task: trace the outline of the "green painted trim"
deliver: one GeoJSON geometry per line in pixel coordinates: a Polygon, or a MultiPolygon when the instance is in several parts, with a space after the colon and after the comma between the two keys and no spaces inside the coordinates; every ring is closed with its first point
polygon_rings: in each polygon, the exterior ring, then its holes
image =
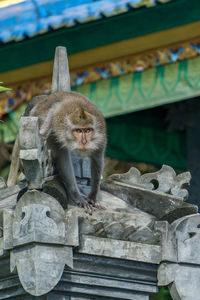
{"type": "Polygon", "coordinates": [[[0,58],[1,72],[12,70],[53,59],[55,47],[61,45],[68,48],[68,55],[72,54],[106,45],[124,40],[183,25],[191,23],[200,20],[200,0],[177,0],[171,2],[146,9],[138,9],[122,14],[108,18],[83,24],[68,28],[64,28],[21,41],[22,42],[14,42],[3,45],[0,46],[0,58]]]}
{"type": "Polygon", "coordinates": [[[170,65],[162,66],[156,68],[152,68],[142,72],[137,72],[122,76],[96,82],[89,84],[85,84],[73,89],[91,98],[103,113],[105,117],[110,117],[124,114],[136,111],[147,109],[165,104],[183,100],[198,96],[200,95],[200,57],[193,58],[195,59],[181,61],[170,65]]]}

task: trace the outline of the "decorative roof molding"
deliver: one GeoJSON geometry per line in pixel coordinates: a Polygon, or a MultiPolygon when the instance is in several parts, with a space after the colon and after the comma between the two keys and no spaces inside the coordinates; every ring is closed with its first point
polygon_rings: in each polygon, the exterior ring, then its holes
{"type": "MultiPolygon", "coordinates": [[[[137,72],[141,72],[148,69],[165,65],[169,65],[177,62],[196,57],[200,55],[200,38],[187,42],[186,43],[163,48],[138,55],[135,55],[108,62],[98,65],[74,71],[71,72],[71,86],[76,88],[82,85],[102,80],[137,72]]],[[[34,96],[42,93],[47,95],[51,89],[51,82],[49,77],[46,78],[38,79],[34,81],[26,82],[10,86],[12,88],[12,92],[0,94],[0,118],[14,110],[21,104],[30,100],[34,96]]]]}

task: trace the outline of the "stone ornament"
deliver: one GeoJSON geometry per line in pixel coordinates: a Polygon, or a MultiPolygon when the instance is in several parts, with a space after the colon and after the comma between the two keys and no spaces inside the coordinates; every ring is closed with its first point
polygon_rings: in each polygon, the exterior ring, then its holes
{"type": "Polygon", "coordinates": [[[171,224],[165,221],[161,222],[156,222],[155,228],[161,231],[162,235],[162,259],[168,261],[186,263],[200,264],[200,259],[199,255],[200,251],[200,214],[195,214],[180,218],[175,221],[171,224]]]}
{"type": "Polygon", "coordinates": [[[185,186],[189,185],[191,178],[190,172],[186,172],[176,175],[175,171],[170,166],[164,165],[159,171],[142,175],[139,170],[133,167],[126,173],[122,174],[114,174],[109,177],[107,181],[101,184],[102,189],[124,200],[126,203],[131,205],[154,216],[159,220],[168,220],[170,223],[179,218],[185,215],[196,213],[198,210],[197,206],[191,204],[184,201],[188,196],[188,192],[185,186]]]}
{"type": "Polygon", "coordinates": [[[114,174],[109,177],[109,181],[114,181],[125,183],[134,186],[147,189],[156,192],[168,194],[178,197],[184,200],[188,199],[188,192],[185,187],[189,185],[191,178],[190,172],[185,172],[177,175],[173,168],[164,164],[159,171],[142,175],[137,168],[133,167],[126,173],[122,174],[114,174]]]}
{"type": "Polygon", "coordinates": [[[199,288],[200,266],[200,214],[195,214],[178,219],[171,224],[171,225],[166,222],[156,222],[156,228],[161,230],[162,234],[162,241],[161,245],[162,249],[162,259],[163,263],[160,264],[158,271],[158,285],[163,286],[168,285],[172,296],[174,300],[185,299],[183,300],[199,299],[199,288]]]}
{"type": "MultiPolygon", "coordinates": [[[[16,269],[22,285],[27,292],[35,296],[46,294],[57,284],[61,277],[66,264],[71,269],[73,266],[72,245],[70,247],[66,241],[65,218],[65,212],[59,203],[53,198],[51,196],[36,190],[30,190],[21,197],[14,210],[5,210],[4,215],[4,233],[3,237],[5,250],[11,250],[10,268],[12,273],[16,269]]],[[[73,231],[71,228],[71,234],[73,237],[73,231]]]]}
{"type": "Polygon", "coordinates": [[[46,178],[52,175],[54,170],[52,164],[50,150],[47,149],[46,141],[43,140],[39,132],[39,126],[37,117],[21,117],[20,121],[19,130],[20,154],[20,159],[22,160],[24,168],[24,174],[25,174],[29,189],[33,189],[42,188],[43,185],[46,178]]]}

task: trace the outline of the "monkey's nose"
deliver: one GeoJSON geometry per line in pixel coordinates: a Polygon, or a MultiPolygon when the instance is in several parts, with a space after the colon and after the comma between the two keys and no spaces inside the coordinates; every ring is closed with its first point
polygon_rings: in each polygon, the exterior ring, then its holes
{"type": "Polygon", "coordinates": [[[87,140],[85,134],[83,134],[82,137],[82,141],[81,141],[83,145],[87,144],[87,140]]]}

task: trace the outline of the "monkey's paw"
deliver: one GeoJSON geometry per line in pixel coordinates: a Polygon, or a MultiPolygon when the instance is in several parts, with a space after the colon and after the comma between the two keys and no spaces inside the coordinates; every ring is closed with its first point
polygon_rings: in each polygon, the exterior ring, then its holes
{"type": "Polygon", "coordinates": [[[92,213],[95,209],[91,203],[89,203],[88,199],[84,196],[80,195],[76,195],[76,199],[75,197],[74,201],[77,205],[85,210],[85,212],[91,215],[92,215],[92,213]]]}
{"type": "Polygon", "coordinates": [[[106,210],[106,208],[105,207],[100,205],[101,204],[95,203],[97,202],[93,200],[89,200],[89,202],[87,202],[93,206],[91,207],[102,210],[106,210]]]}

